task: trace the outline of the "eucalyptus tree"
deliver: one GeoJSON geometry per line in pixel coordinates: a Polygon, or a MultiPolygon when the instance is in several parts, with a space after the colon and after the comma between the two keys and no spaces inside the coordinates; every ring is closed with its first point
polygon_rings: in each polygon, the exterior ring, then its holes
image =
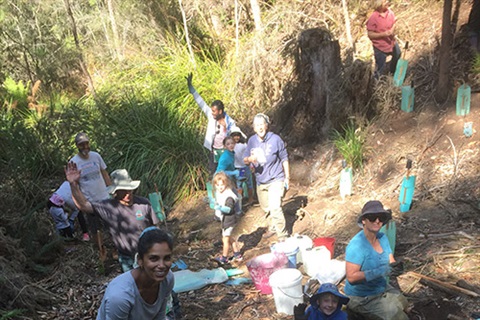
{"type": "Polygon", "coordinates": [[[0,3],[0,48],[1,46],[0,57],[2,64],[2,77],[10,76],[17,80],[28,80],[33,83],[40,79],[46,89],[50,90],[56,88],[75,87],[77,83],[75,73],[78,68],[76,58],[77,54],[73,39],[68,33],[65,9],[61,0],[5,0],[0,3]]]}

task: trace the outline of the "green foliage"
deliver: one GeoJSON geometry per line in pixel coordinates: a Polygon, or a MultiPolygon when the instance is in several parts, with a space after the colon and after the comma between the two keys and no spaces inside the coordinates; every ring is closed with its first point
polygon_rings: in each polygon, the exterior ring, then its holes
{"type": "Polygon", "coordinates": [[[342,133],[334,129],[333,136],[333,142],[335,146],[343,157],[352,168],[353,169],[363,169],[363,164],[365,153],[365,148],[364,144],[366,139],[366,131],[360,127],[358,127],[352,122],[351,122],[342,127],[342,133]]]}
{"type": "Polygon", "coordinates": [[[77,90],[77,84],[81,88],[81,81],[77,78],[79,73],[78,60],[78,54],[76,48],[65,45],[64,40],[69,38],[70,29],[63,1],[16,1],[9,0],[0,2],[0,10],[4,12],[4,18],[0,26],[0,45],[3,49],[0,55],[0,60],[3,64],[0,72],[18,79],[24,79],[41,80],[47,90],[51,90],[55,88],[68,88],[72,90],[77,90]],[[71,82],[77,82],[74,86],[71,82]]]}
{"type": "Polygon", "coordinates": [[[32,179],[58,172],[59,166],[66,161],[67,155],[65,145],[62,136],[62,130],[66,129],[62,120],[56,117],[39,117],[37,113],[29,110],[21,110],[16,109],[3,112],[0,116],[0,146],[2,149],[0,156],[0,165],[5,167],[9,172],[21,175],[28,174],[32,179]]]}
{"type": "Polygon", "coordinates": [[[26,312],[28,310],[24,309],[16,309],[12,310],[0,310],[0,320],[3,320],[16,319],[16,317],[20,316],[26,312]]]}
{"type": "Polygon", "coordinates": [[[30,81],[24,86],[22,79],[17,82],[10,77],[7,77],[2,85],[2,87],[5,92],[4,98],[7,105],[11,107],[15,106],[21,108],[27,108],[28,100],[27,101],[29,91],[30,81]]]}
{"type": "Polygon", "coordinates": [[[480,53],[476,53],[474,59],[473,64],[473,68],[472,66],[473,72],[475,72],[476,74],[480,74],[480,53]]]}

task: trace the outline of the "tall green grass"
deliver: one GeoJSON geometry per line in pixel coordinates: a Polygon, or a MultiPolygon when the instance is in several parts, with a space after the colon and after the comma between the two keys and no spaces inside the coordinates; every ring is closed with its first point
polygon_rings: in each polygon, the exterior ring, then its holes
{"type": "Polygon", "coordinates": [[[139,193],[145,195],[154,191],[156,185],[167,203],[171,205],[175,201],[189,196],[196,189],[205,184],[204,180],[207,176],[206,165],[206,154],[202,145],[203,135],[184,122],[183,114],[175,110],[169,109],[158,100],[154,99],[148,101],[140,100],[135,97],[131,97],[126,101],[122,101],[114,105],[110,104],[104,105],[99,108],[102,114],[96,135],[99,140],[99,144],[103,146],[103,157],[108,160],[109,171],[120,168],[124,168],[128,170],[133,179],[141,179],[142,183],[139,189],[139,193]]]}
{"type": "Polygon", "coordinates": [[[347,162],[354,170],[363,169],[363,163],[365,155],[366,150],[365,146],[366,134],[366,130],[358,126],[352,121],[341,127],[343,129],[340,131],[334,130],[332,135],[332,139],[335,146],[342,156],[347,162]]]}
{"type": "MultiPolygon", "coordinates": [[[[194,72],[194,85],[208,103],[216,99],[222,99],[228,108],[233,85],[226,82],[224,66],[206,57],[200,57],[193,63],[185,50],[177,47],[154,61],[146,59],[137,64],[133,62],[120,70],[113,70],[104,81],[104,85],[97,87],[97,97],[81,99],[60,106],[57,100],[48,111],[41,116],[27,109],[17,110],[0,110],[0,146],[3,151],[0,156],[0,166],[11,176],[20,175],[29,181],[48,176],[57,176],[59,180],[63,178],[63,164],[77,152],[72,139],[78,131],[85,131],[90,135],[92,149],[101,152],[111,172],[117,168],[129,168],[133,177],[144,181],[139,191],[144,194],[153,191],[155,183],[170,206],[177,200],[187,196],[195,189],[203,187],[206,176],[206,155],[202,143],[206,122],[206,118],[188,92],[185,76],[190,72],[194,72]]],[[[52,190],[41,190],[44,197],[52,190]]],[[[40,192],[31,189],[28,194],[40,192]]]]}

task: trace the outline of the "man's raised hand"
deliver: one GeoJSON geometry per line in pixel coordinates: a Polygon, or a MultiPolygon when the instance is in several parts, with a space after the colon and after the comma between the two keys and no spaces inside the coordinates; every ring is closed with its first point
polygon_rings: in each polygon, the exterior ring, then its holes
{"type": "Polygon", "coordinates": [[[189,73],[185,78],[187,81],[188,86],[189,90],[190,93],[193,94],[195,90],[192,83],[193,78],[193,74],[191,73],[189,73]]]}
{"type": "Polygon", "coordinates": [[[80,170],[77,169],[77,167],[76,163],[72,162],[68,162],[64,169],[67,181],[70,183],[78,182],[80,178],[80,170]]]}

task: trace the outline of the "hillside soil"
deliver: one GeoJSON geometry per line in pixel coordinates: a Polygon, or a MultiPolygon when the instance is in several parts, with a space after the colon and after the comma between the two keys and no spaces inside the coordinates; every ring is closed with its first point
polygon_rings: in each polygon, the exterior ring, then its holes
{"type": "MultiPolygon", "coordinates": [[[[473,92],[470,114],[464,117],[456,116],[454,97],[440,107],[435,103],[432,91],[435,85],[432,58],[436,51],[433,39],[438,39],[440,32],[441,6],[437,4],[428,12],[418,12],[409,19],[404,8],[396,8],[397,15],[403,19],[401,23],[415,41],[408,55],[414,75],[410,74],[408,81],[415,78],[417,86],[415,111],[410,113],[400,111],[399,88],[395,94],[397,98],[368,126],[367,147],[368,152],[363,170],[354,173],[354,193],[342,201],[338,190],[341,158],[331,143],[304,146],[290,151],[292,183],[284,199],[284,211],[290,233],[307,235],[311,238],[324,237],[335,237],[335,259],[343,260],[348,241],[360,230],[355,222],[365,201],[376,199],[393,210],[393,216],[397,226],[396,259],[403,262],[405,273],[391,280],[407,297],[414,307],[409,314],[410,319],[469,319],[473,312],[480,312],[479,298],[470,293],[480,288],[479,268],[480,262],[480,213],[478,198],[480,190],[480,137],[478,133],[480,113],[480,95],[476,92],[479,88],[477,79],[470,78],[473,92]],[[410,174],[416,176],[414,201],[410,212],[400,213],[398,198],[407,158],[413,160],[413,169],[410,174]],[[446,288],[447,284],[455,286],[460,279],[474,286],[469,292],[446,288]],[[463,132],[465,122],[473,122],[473,135],[467,139],[463,132]],[[440,286],[421,280],[414,273],[424,275],[442,282],[440,286]]],[[[114,255],[113,246],[107,234],[102,234],[108,250],[107,260],[100,262],[94,244],[77,241],[65,243],[60,262],[52,266],[52,277],[38,279],[34,286],[51,294],[52,304],[36,314],[43,319],[94,319],[107,283],[121,272],[114,255]]],[[[183,260],[190,270],[212,269],[220,266],[212,259],[221,253],[221,236],[220,223],[214,222],[212,212],[204,200],[207,191],[200,191],[188,201],[179,204],[169,212],[166,228],[176,235],[175,260],[183,260]]],[[[261,295],[252,284],[232,286],[216,284],[197,290],[179,294],[184,320],[219,319],[289,319],[293,317],[276,313],[273,295],[261,295]]],[[[225,267],[240,268],[248,278],[247,261],[269,251],[276,238],[263,239],[262,235],[268,225],[265,215],[258,206],[245,208],[245,214],[238,225],[244,260],[225,267]]],[[[458,27],[452,70],[452,75],[458,84],[462,74],[469,70],[472,57],[464,31],[458,27]]],[[[458,26],[465,25],[470,6],[465,3],[458,20],[458,26]]],[[[377,90],[393,91],[388,78],[377,83],[377,90]]],[[[369,46],[368,38],[361,38],[358,45],[369,46]]],[[[344,280],[338,286],[343,288],[344,280]]]]}

